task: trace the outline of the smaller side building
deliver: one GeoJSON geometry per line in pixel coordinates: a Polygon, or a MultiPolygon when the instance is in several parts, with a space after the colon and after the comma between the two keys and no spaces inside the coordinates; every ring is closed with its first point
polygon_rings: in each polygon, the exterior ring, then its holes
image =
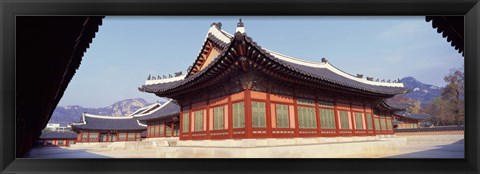
{"type": "Polygon", "coordinates": [[[42,146],[63,146],[68,147],[72,144],[75,144],[77,139],[77,133],[72,131],[43,131],[39,139],[39,144],[42,146]]]}
{"type": "Polygon", "coordinates": [[[73,130],[78,133],[77,142],[104,142],[127,141],[140,141],[142,137],[142,132],[146,131],[147,125],[140,123],[137,119],[132,116],[123,116],[119,117],[111,116],[103,116],[95,115],[84,113],[81,118],[80,123],[75,123],[71,126],[73,130]]]}
{"type": "Polygon", "coordinates": [[[170,137],[179,137],[179,127],[180,107],[175,101],[170,99],[155,110],[153,112],[149,112],[144,114],[138,114],[134,116],[140,121],[147,123],[147,138],[170,137]]]}
{"type": "Polygon", "coordinates": [[[406,111],[399,111],[401,112],[397,112],[393,115],[394,119],[395,117],[394,128],[399,129],[403,129],[420,128],[419,122],[425,121],[426,119],[430,118],[430,115],[426,114],[413,114],[406,111]]]}

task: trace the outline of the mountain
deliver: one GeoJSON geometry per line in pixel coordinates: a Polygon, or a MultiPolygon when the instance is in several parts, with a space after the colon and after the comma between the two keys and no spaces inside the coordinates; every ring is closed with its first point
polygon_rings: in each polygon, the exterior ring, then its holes
{"type": "Polygon", "coordinates": [[[441,94],[442,88],[433,85],[425,84],[419,81],[412,77],[405,77],[401,79],[401,82],[404,83],[404,87],[408,89],[408,92],[402,96],[412,99],[420,101],[423,105],[428,103],[436,97],[440,96],[441,94]]]}
{"type": "Polygon", "coordinates": [[[59,123],[63,126],[72,122],[79,122],[80,118],[84,112],[97,115],[114,116],[123,116],[128,115],[132,113],[142,107],[149,105],[148,102],[141,98],[137,98],[133,99],[127,99],[120,101],[116,102],[109,106],[101,108],[85,108],[81,106],[77,105],[65,106],[66,107],[61,106],[57,106],[53,113],[49,123],[59,123]]]}

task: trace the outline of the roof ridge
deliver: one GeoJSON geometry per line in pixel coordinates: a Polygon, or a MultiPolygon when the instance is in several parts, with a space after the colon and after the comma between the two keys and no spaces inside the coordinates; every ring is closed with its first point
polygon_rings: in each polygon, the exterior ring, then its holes
{"type": "Polygon", "coordinates": [[[138,111],[140,113],[145,111],[151,108],[155,105],[159,103],[156,102],[154,103],[144,107],[142,107],[131,113],[130,116],[132,116],[136,114],[138,111]]]}
{"type": "Polygon", "coordinates": [[[144,117],[142,116],[149,115],[151,113],[153,113],[163,108],[169,104],[172,103],[170,102],[174,100],[173,99],[169,99],[168,101],[163,104],[159,107],[155,109],[150,112],[145,114],[145,113],[134,115],[133,118],[144,117]]]}
{"type": "Polygon", "coordinates": [[[174,77],[162,79],[148,80],[145,81],[145,85],[148,85],[162,83],[166,83],[170,82],[177,81],[184,79],[187,75],[188,74],[183,74],[185,75],[182,75],[174,77]]]}
{"type": "Polygon", "coordinates": [[[98,115],[86,113],[84,113],[84,116],[87,117],[98,118],[113,119],[130,119],[135,117],[132,116],[108,116],[98,115]]]}

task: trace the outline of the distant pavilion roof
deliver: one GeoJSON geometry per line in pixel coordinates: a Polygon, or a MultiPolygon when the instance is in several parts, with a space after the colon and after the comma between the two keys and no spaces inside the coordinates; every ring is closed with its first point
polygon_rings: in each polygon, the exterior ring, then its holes
{"type": "Polygon", "coordinates": [[[77,138],[77,134],[76,132],[68,131],[42,131],[42,133],[40,137],[38,138],[43,139],[75,139],[77,138]]]}
{"type": "Polygon", "coordinates": [[[383,100],[383,101],[374,107],[376,108],[375,110],[377,111],[390,113],[391,114],[395,112],[404,111],[411,105],[407,103],[398,103],[387,100],[383,100]]]}
{"type": "Polygon", "coordinates": [[[393,113],[398,116],[404,117],[409,119],[422,120],[430,118],[431,116],[427,114],[413,114],[406,111],[401,111],[393,113]]]}
{"type": "MultiPolygon", "coordinates": [[[[156,120],[160,120],[167,119],[171,118],[180,114],[180,106],[177,104],[176,104],[174,100],[170,99],[166,103],[162,104],[155,112],[148,113],[150,114],[143,115],[140,117],[138,117],[138,120],[143,121],[156,120]]],[[[138,116],[133,116],[136,117],[138,116]]]]}
{"type": "Polygon", "coordinates": [[[137,116],[137,117],[150,114],[150,113],[155,112],[161,107],[161,104],[157,102],[153,104],[151,104],[151,105],[140,108],[132,113],[132,114],[129,115],[131,116],[137,116]]]}
{"type": "Polygon", "coordinates": [[[394,120],[392,120],[392,124],[395,125],[397,125],[403,123],[402,121],[394,120]]]}
{"type": "Polygon", "coordinates": [[[144,130],[146,129],[146,125],[142,124],[135,118],[131,116],[124,116],[120,117],[110,116],[102,116],[84,113],[82,116],[80,123],[75,123],[71,126],[76,129],[99,130],[144,130]]]}
{"type": "Polygon", "coordinates": [[[322,59],[322,62],[317,62],[307,61],[281,54],[261,47],[244,33],[238,32],[233,35],[221,30],[218,24],[212,24],[208,32],[202,50],[193,65],[202,63],[200,59],[202,55],[203,50],[209,41],[214,43],[223,51],[204,68],[196,72],[191,68],[186,76],[178,77],[174,80],[161,79],[164,82],[153,83],[147,80],[145,84],[138,88],[143,92],[155,93],[160,95],[182,91],[189,89],[205,79],[210,79],[214,78],[233,63],[228,58],[234,57],[238,58],[243,56],[237,56],[241,53],[235,48],[240,44],[244,45],[246,52],[245,54],[253,58],[256,63],[266,66],[271,69],[275,70],[286,69],[289,75],[309,81],[316,84],[329,86],[351,91],[355,91],[369,94],[384,95],[393,95],[405,93],[406,89],[401,82],[379,82],[372,79],[366,79],[361,76],[354,76],[338,69],[329,63],[326,59],[322,59]]]}

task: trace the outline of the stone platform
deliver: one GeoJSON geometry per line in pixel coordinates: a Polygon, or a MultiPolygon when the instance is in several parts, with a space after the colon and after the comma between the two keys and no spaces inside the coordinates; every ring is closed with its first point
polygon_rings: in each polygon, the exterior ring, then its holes
{"type": "Polygon", "coordinates": [[[323,137],[317,138],[270,139],[254,139],[232,140],[208,140],[194,141],[190,140],[177,142],[177,146],[173,146],[158,148],[156,151],[158,157],[173,158],[338,158],[367,155],[377,155],[397,152],[399,147],[407,145],[407,139],[390,136],[373,136],[371,137],[339,137],[327,138],[323,137]]]}

